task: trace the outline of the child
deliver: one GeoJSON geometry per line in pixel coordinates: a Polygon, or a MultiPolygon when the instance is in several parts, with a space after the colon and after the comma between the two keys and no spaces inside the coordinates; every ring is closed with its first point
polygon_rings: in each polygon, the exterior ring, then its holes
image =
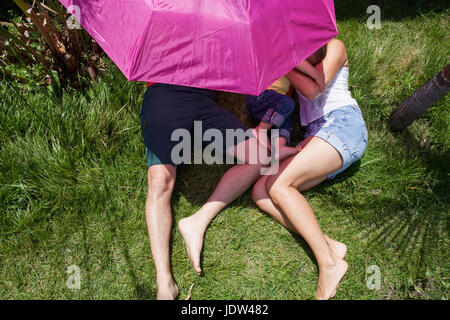
{"type": "Polygon", "coordinates": [[[327,44],[325,57],[321,63],[316,54],[308,58],[302,69],[305,73],[295,69],[288,73],[287,77],[296,89],[299,96],[301,119],[301,124],[306,127],[306,138],[298,147],[299,153],[283,161],[277,175],[262,177],[254,186],[252,197],[256,204],[288,229],[301,235],[311,248],[316,258],[319,269],[319,276],[316,294],[316,299],[328,299],[334,297],[339,283],[347,271],[348,266],[344,259],[347,250],[346,245],[328,237],[321,230],[310,205],[301,193],[319,184],[327,179],[331,179],[362,157],[367,145],[367,130],[360,109],[348,89],[348,60],[345,46],[341,41],[334,39],[327,44]],[[323,94],[318,84],[323,76],[327,88],[323,94]]]}
{"type": "MultiPolygon", "coordinates": [[[[275,150],[277,159],[282,160],[298,152],[295,148],[289,148],[290,136],[293,124],[291,115],[295,108],[295,101],[290,97],[291,89],[291,84],[287,77],[283,76],[262,93],[258,96],[246,95],[246,106],[250,115],[261,122],[254,128],[254,133],[263,145],[269,146],[267,137],[261,129],[269,130],[273,127],[279,129],[279,136],[275,140],[275,150]]],[[[322,73],[318,72],[309,62],[305,61],[296,67],[297,70],[311,76],[317,84],[322,93],[324,89],[325,83],[322,73]]],[[[325,46],[309,57],[311,63],[316,64],[324,59],[326,51],[325,46]]]]}
{"type": "Polygon", "coordinates": [[[291,85],[288,79],[284,76],[278,80],[270,87],[258,96],[246,95],[246,106],[249,113],[252,117],[260,121],[260,122],[253,132],[260,142],[269,149],[270,148],[266,132],[273,127],[279,129],[279,136],[274,139],[275,156],[277,160],[286,158],[298,152],[295,148],[289,147],[290,141],[290,135],[292,128],[292,120],[291,115],[295,108],[295,104],[293,99],[289,95],[291,85]]]}

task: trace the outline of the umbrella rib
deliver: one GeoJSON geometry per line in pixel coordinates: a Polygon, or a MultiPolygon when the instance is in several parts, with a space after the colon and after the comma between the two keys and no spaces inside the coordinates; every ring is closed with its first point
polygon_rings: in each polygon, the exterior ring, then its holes
{"type": "MultiPolygon", "coordinates": [[[[333,23],[337,30],[336,18],[334,13],[329,6],[324,3],[325,0],[322,0],[322,2],[325,6],[327,11],[328,12],[333,23]]],[[[333,3],[334,6],[334,4],[333,1],[329,1],[332,3],[333,3]]]]}
{"type": "Polygon", "coordinates": [[[129,53],[133,55],[131,58],[132,63],[130,69],[130,80],[134,78],[135,74],[135,69],[138,56],[142,54],[142,50],[141,50],[145,35],[146,36],[147,36],[150,25],[154,11],[152,10],[151,9],[150,17],[147,22],[144,28],[144,32],[142,32],[142,34],[138,39],[136,45],[132,48],[136,51],[129,53]]]}

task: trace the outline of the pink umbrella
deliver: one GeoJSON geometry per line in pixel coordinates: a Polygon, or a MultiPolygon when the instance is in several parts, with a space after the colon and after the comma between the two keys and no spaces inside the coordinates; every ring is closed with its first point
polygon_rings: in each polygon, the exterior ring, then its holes
{"type": "Polygon", "coordinates": [[[144,81],[159,82],[218,90],[257,95],[331,39],[337,35],[337,31],[333,0],[58,0],[67,8],[81,13],[81,24],[99,44],[130,81],[144,81]]]}

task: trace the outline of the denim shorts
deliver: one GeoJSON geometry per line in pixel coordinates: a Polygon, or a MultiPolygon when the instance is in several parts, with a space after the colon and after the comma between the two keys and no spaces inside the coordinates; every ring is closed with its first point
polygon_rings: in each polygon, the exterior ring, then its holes
{"type": "Polygon", "coordinates": [[[330,174],[327,178],[331,179],[348,168],[362,157],[366,149],[368,140],[368,135],[365,123],[361,111],[357,105],[349,105],[336,109],[307,125],[306,130],[305,138],[312,136],[318,137],[324,140],[334,147],[340,153],[343,162],[343,166],[335,172],[330,174]]]}

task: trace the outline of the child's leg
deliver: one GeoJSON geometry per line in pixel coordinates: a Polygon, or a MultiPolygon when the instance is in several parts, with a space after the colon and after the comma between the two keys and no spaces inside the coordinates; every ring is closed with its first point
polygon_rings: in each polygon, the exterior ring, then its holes
{"type": "MultiPolygon", "coordinates": [[[[199,274],[201,273],[200,259],[204,236],[207,228],[213,219],[228,205],[252,186],[253,183],[260,177],[262,164],[241,164],[234,166],[228,170],[220,180],[216,188],[205,204],[194,214],[186,218],[181,219],[178,224],[179,229],[185,241],[189,258],[196,272],[199,274]]],[[[240,143],[245,146],[246,154],[252,151],[252,139],[240,143]]],[[[239,147],[235,145],[233,153],[237,158],[239,147]]],[[[245,159],[250,159],[246,155],[245,159]]]]}
{"type": "Polygon", "coordinates": [[[292,120],[291,115],[295,108],[295,104],[292,98],[274,91],[272,90],[266,90],[259,97],[251,96],[246,96],[246,106],[250,115],[256,119],[261,120],[257,127],[253,130],[253,135],[259,140],[261,144],[269,150],[272,148],[266,132],[273,127],[279,129],[279,137],[276,138],[274,142],[274,150],[270,150],[275,153],[274,155],[276,160],[279,161],[283,160],[292,155],[297,153],[296,149],[288,147],[290,137],[290,133],[292,130],[292,120]]]}
{"type": "Polygon", "coordinates": [[[261,145],[262,146],[268,150],[270,150],[271,146],[268,136],[268,130],[270,130],[273,126],[273,124],[261,121],[252,131],[252,135],[258,140],[261,145]]]}
{"type": "Polygon", "coordinates": [[[292,121],[290,117],[295,108],[295,103],[293,99],[287,96],[271,90],[266,90],[259,96],[246,96],[246,107],[250,115],[254,118],[260,121],[260,123],[257,128],[260,129],[268,129],[275,127],[288,131],[289,134],[292,129],[292,121]],[[288,125],[284,125],[286,121],[288,125]]]}
{"type": "Polygon", "coordinates": [[[298,149],[289,147],[290,141],[290,135],[292,130],[293,124],[292,117],[288,116],[285,121],[279,129],[279,136],[275,139],[274,143],[275,159],[281,161],[289,157],[298,153],[298,149]]]}
{"type": "Polygon", "coordinates": [[[300,186],[309,181],[323,177],[331,173],[336,171],[342,167],[342,161],[339,153],[333,147],[323,140],[319,138],[312,138],[311,140],[299,154],[292,159],[282,172],[277,175],[268,178],[266,186],[269,194],[274,203],[279,206],[295,229],[305,240],[311,248],[316,258],[319,268],[319,276],[318,287],[316,293],[317,299],[329,299],[333,294],[342,278],[347,270],[347,263],[343,260],[332,250],[319,226],[312,209],[307,201],[297,189],[300,186]]]}

